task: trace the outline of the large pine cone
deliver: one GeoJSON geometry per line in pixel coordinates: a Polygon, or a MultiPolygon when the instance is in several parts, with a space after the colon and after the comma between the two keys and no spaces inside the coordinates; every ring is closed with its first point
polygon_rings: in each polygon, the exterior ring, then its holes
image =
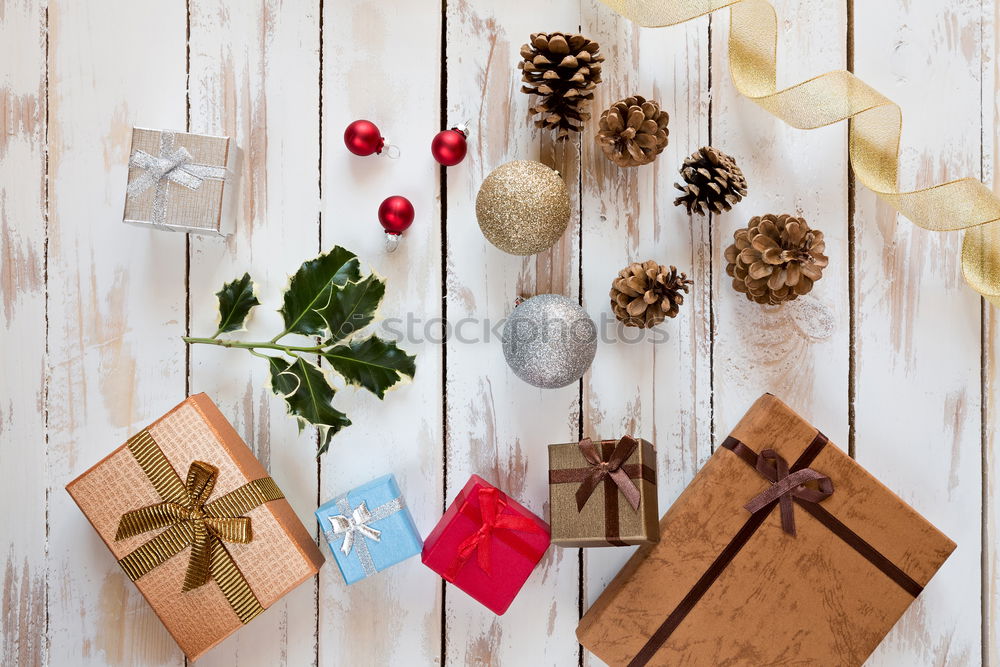
{"type": "Polygon", "coordinates": [[[687,293],[693,281],[687,279],[686,274],[678,272],[675,266],[666,267],[651,260],[642,263],[633,263],[621,270],[613,282],[610,293],[612,309],[617,319],[621,321],[627,326],[647,328],[657,325],[667,317],[676,317],[683,302],[683,293],[687,293]]]}
{"type": "Polygon", "coordinates": [[[786,215],[768,215],[752,218],[746,229],[737,230],[734,235],[735,242],[726,249],[727,274],[733,278],[733,286],[739,292],[746,294],[747,298],[758,303],[776,305],[810,292],[814,283],[822,277],[822,271],[828,264],[823,233],[818,230],[812,230],[804,219],[786,215]]]}
{"type": "Polygon", "coordinates": [[[602,113],[596,139],[607,157],[618,165],[624,167],[639,166],[651,163],[664,149],[668,143],[668,130],[669,114],[661,110],[657,102],[647,100],[640,96],[633,96],[614,103],[611,107],[602,113]]]}
{"type": "Polygon", "coordinates": [[[680,172],[687,185],[675,183],[675,187],[683,193],[675,200],[674,205],[685,205],[689,215],[695,212],[704,216],[706,209],[717,214],[728,211],[747,194],[747,182],[742,172],[732,157],[712,147],[702,147],[685,160],[680,172]]]}
{"type": "Polygon", "coordinates": [[[529,109],[529,114],[540,116],[534,121],[537,127],[557,130],[557,140],[566,140],[572,132],[582,131],[583,122],[592,116],[583,110],[593,97],[593,90],[601,80],[601,64],[605,58],[599,53],[599,44],[581,35],[554,32],[531,34],[530,43],[522,46],[520,52],[522,60],[517,67],[522,70],[522,81],[528,84],[521,87],[521,92],[538,95],[537,103],[529,109]]]}

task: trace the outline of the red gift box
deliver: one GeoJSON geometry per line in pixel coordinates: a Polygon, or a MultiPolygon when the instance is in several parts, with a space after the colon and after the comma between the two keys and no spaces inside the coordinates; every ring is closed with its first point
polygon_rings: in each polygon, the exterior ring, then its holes
{"type": "Polygon", "coordinates": [[[549,526],[537,516],[477,475],[472,475],[424,543],[422,555],[423,563],[498,615],[504,614],[550,544],[549,526]]]}

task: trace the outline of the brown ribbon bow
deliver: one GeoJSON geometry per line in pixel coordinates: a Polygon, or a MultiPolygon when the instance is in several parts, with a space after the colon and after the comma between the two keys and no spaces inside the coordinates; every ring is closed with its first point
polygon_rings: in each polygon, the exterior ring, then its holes
{"type": "Polygon", "coordinates": [[[772,486],[752,499],[743,507],[754,514],[777,500],[779,501],[781,521],[783,530],[790,535],[796,536],[794,515],[793,496],[809,502],[818,503],[833,494],[833,484],[830,478],[810,468],[802,468],[790,474],[788,462],[773,449],[766,449],[758,456],[755,468],[759,474],[772,482],[772,486]],[[817,488],[805,486],[808,482],[818,482],[817,488]]]}
{"type": "Polygon", "coordinates": [[[246,544],[252,541],[251,518],[239,516],[226,516],[226,507],[218,502],[206,503],[213,491],[219,472],[215,466],[199,461],[193,461],[190,465],[185,486],[187,497],[183,502],[166,501],[127,512],[121,517],[115,539],[120,540],[169,526],[176,526],[189,533],[189,538],[192,548],[182,591],[187,592],[207,583],[211,574],[212,552],[219,541],[246,544]]]}
{"type": "Polygon", "coordinates": [[[641,498],[640,491],[622,467],[637,447],[639,442],[629,436],[623,436],[618,442],[607,461],[603,460],[592,440],[587,437],[578,443],[579,450],[590,466],[588,475],[581,483],[575,494],[578,510],[581,511],[600,483],[608,476],[615,483],[634,510],[638,510],[641,498]]]}

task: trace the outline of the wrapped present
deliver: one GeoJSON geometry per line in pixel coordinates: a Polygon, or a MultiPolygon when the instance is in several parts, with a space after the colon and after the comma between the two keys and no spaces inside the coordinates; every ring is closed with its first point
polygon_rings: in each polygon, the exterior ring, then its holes
{"type": "Polygon", "coordinates": [[[580,621],[577,633],[580,642],[600,659],[613,666],[755,664],[862,665],[956,546],[801,417],[770,394],[759,399],[661,520],[661,542],[640,548],[580,621]]]}
{"type": "Polygon", "coordinates": [[[422,541],[393,475],[389,474],[354,489],[319,507],[315,512],[317,519],[337,564],[347,584],[352,584],[420,553],[422,541]]]}
{"type": "Polygon", "coordinates": [[[659,541],[659,518],[656,483],[656,461],[654,446],[647,441],[625,436],[617,440],[604,440],[596,442],[586,439],[573,443],[549,445],[549,502],[552,544],[565,547],[625,546],[659,541]]]}
{"type": "Polygon", "coordinates": [[[276,484],[226,419],[206,395],[200,394],[190,397],[65,487],[187,656],[196,659],[317,572],[324,558],[276,484]]]}
{"type": "Polygon", "coordinates": [[[506,611],[549,546],[550,540],[548,525],[534,514],[477,475],[473,474],[425,541],[422,556],[423,563],[498,615],[506,611]]]}
{"type": "Polygon", "coordinates": [[[134,127],[133,131],[123,220],[128,223],[169,230],[223,236],[229,233],[237,188],[235,181],[238,153],[228,137],[222,137],[134,127]]]}

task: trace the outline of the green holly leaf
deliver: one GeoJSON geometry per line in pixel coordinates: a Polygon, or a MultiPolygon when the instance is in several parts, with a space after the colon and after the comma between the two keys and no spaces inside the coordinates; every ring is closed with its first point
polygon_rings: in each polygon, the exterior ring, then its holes
{"type": "Polygon", "coordinates": [[[329,334],[329,343],[334,343],[349,337],[369,324],[373,321],[378,307],[385,293],[385,282],[370,274],[362,280],[334,288],[328,303],[317,311],[326,323],[329,334]]]}
{"type": "Polygon", "coordinates": [[[374,336],[365,339],[336,346],[324,352],[322,356],[349,383],[363,387],[382,399],[386,390],[401,381],[403,376],[411,378],[415,375],[415,357],[398,348],[395,342],[383,340],[374,336]]]}
{"type": "Polygon", "coordinates": [[[285,333],[295,333],[308,336],[321,335],[327,325],[318,310],[329,306],[334,289],[360,279],[359,262],[355,254],[336,245],[331,251],[311,260],[304,262],[292,278],[285,294],[283,307],[279,311],[283,315],[286,329],[285,333]]]}
{"type": "Polygon", "coordinates": [[[220,322],[216,335],[228,332],[240,330],[244,328],[246,318],[252,308],[261,304],[254,293],[254,284],[249,274],[245,273],[242,277],[225,284],[220,291],[216,293],[219,302],[220,322]]]}
{"type": "Polygon", "coordinates": [[[297,418],[300,431],[308,423],[317,427],[320,434],[320,443],[318,454],[322,454],[328,449],[330,441],[337,432],[351,423],[345,414],[332,407],[331,403],[335,394],[334,388],[330,385],[320,369],[298,356],[291,364],[281,358],[269,357],[272,391],[284,399],[290,414],[297,418]]]}

